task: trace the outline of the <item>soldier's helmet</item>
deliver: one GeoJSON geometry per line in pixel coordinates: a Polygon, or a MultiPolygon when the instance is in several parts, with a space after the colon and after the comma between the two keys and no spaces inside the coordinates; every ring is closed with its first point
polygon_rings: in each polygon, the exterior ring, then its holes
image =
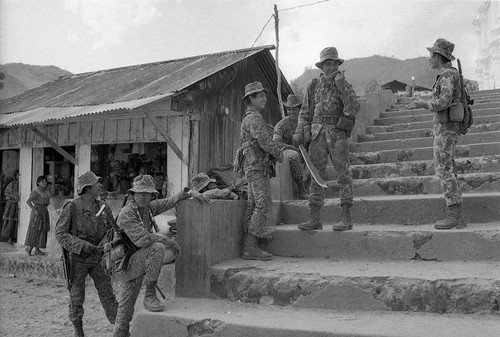
{"type": "Polygon", "coordinates": [[[433,47],[426,47],[429,52],[441,54],[442,55],[446,58],[451,61],[452,61],[456,58],[452,55],[455,45],[454,44],[444,39],[440,38],[438,38],[435,43],[433,47]]]}
{"type": "Polygon", "coordinates": [[[334,47],[325,47],[320,53],[320,61],[314,64],[320,69],[322,69],[322,65],[324,61],[329,59],[332,60],[339,61],[339,64],[342,64],[345,60],[340,58],[339,59],[337,49],[334,47]]]}

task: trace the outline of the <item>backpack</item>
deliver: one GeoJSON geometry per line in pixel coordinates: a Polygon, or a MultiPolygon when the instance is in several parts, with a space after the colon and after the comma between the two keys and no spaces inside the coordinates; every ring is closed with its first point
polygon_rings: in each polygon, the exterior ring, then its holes
{"type": "Polygon", "coordinates": [[[459,124],[459,128],[461,135],[466,135],[473,123],[473,111],[470,105],[473,105],[474,101],[470,99],[469,94],[465,87],[462,72],[461,64],[459,59],[457,59],[458,66],[459,72],[459,76],[461,91],[461,102],[463,106],[464,112],[464,116],[463,120],[459,124]]]}

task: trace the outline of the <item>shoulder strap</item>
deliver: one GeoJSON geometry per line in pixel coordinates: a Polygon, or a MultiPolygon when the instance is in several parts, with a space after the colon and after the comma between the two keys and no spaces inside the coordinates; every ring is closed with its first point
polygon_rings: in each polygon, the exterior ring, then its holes
{"type": "Polygon", "coordinates": [[[460,59],[457,59],[458,68],[460,85],[461,89],[461,99],[462,103],[467,104],[469,104],[468,103],[470,99],[467,94],[465,89],[462,71],[460,59]]]}
{"type": "Polygon", "coordinates": [[[70,203],[71,219],[72,233],[75,237],[77,236],[77,232],[76,217],[76,204],[75,200],[71,201],[70,203]]]}

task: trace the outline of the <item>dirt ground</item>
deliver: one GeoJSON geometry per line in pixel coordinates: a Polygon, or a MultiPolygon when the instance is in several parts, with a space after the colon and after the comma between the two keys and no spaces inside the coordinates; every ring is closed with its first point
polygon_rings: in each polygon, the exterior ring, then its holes
{"type": "MultiPolygon", "coordinates": [[[[68,318],[68,308],[69,294],[64,280],[54,280],[23,278],[13,277],[8,274],[1,274],[0,279],[0,336],[19,337],[66,337],[73,336],[73,327],[68,318]]],[[[92,280],[87,277],[84,323],[84,329],[86,337],[103,337],[112,336],[113,326],[107,321],[92,280]]],[[[136,312],[143,309],[142,304],[144,290],[142,290],[136,304],[136,312]]],[[[162,288],[168,300],[173,297],[173,287],[169,289],[162,288]]],[[[113,285],[115,292],[119,290],[119,285],[117,281],[113,285]]]]}

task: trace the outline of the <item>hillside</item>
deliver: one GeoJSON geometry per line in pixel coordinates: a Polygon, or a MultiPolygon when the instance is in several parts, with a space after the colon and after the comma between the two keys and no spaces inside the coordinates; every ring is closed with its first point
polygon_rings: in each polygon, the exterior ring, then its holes
{"type": "Polygon", "coordinates": [[[39,86],[46,83],[54,80],[61,76],[71,75],[71,73],[54,66],[44,66],[30,65],[19,63],[8,63],[4,65],[0,65],[0,72],[4,73],[5,77],[3,81],[4,85],[3,89],[0,90],[0,99],[5,99],[19,94],[25,91],[39,86]]]}
{"type": "MultiPolygon", "coordinates": [[[[437,72],[429,67],[427,57],[422,57],[411,59],[401,60],[393,58],[380,56],[371,56],[371,57],[346,60],[340,69],[345,71],[346,79],[353,85],[355,90],[358,95],[363,95],[368,81],[374,79],[381,85],[394,80],[409,84],[413,74],[415,77],[415,82],[417,86],[431,88],[436,78],[437,72]]],[[[302,94],[304,89],[312,78],[319,76],[320,70],[315,67],[311,67],[306,69],[303,74],[291,82],[291,86],[297,93],[302,94]]],[[[464,69],[465,73],[465,77],[467,77],[467,70],[464,69]]],[[[470,69],[469,73],[473,72],[470,69]]]]}

